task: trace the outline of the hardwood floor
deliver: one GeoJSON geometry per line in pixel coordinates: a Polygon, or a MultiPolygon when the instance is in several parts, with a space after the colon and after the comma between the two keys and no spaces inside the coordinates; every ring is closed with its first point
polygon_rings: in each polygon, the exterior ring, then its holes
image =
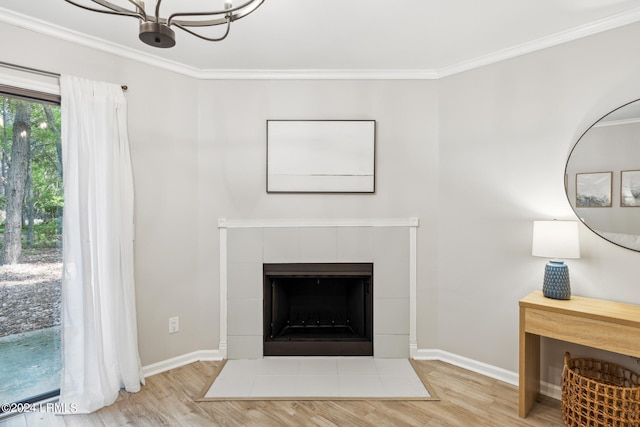
{"type": "Polygon", "coordinates": [[[258,426],[313,426],[324,427],[347,426],[414,426],[431,427],[458,426],[462,427],[489,426],[509,427],[514,426],[562,426],[559,401],[543,397],[525,420],[518,417],[518,394],[517,387],[438,361],[418,361],[416,365],[428,379],[440,401],[264,401],[194,402],[215,368],[217,362],[198,362],[147,378],[147,383],[139,393],[130,394],[123,391],[115,404],[89,415],[56,416],[49,413],[31,413],[10,418],[0,423],[0,427],[31,426],[258,426]]]}

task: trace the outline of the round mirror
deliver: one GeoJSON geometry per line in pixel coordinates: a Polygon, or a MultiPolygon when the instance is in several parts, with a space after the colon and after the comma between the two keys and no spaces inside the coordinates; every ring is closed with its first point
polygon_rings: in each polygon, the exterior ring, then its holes
{"type": "Polygon", "coordinates": [[[640,100],[636,100],[618,108],[603,117],[587,129],[573,147],[566,164],[565,173],[565,190],[569,201],[578,218],[591,230],[608,241],[631,250],[640,251],[640,100]]]}

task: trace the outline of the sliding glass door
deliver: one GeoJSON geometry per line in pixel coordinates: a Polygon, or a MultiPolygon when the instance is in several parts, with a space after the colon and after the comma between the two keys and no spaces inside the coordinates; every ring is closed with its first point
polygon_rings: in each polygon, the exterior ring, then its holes
{"type": "Polygon", "coordinates": [[[19,402],[32,402],[57,395],[59,391],[61,366],[60,307],[62,265],[61,260],[62,245],[61,236],[63,201],[60,138],[60,105],[52,96],[0,86],[0,368],[0,404],[19,402]]]}

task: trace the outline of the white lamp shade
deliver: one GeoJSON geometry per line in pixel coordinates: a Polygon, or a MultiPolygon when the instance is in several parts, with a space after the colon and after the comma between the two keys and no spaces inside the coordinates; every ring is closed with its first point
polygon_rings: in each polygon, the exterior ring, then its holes
{"type": "Polygon", "coordinates": [[[565,221],[554,220],[550,221],[534,221],[533,228],[533,232],[532,255],[541,257],[562,259],[567,258],[580,258],[579,237],[577,221],[565,221]]]}

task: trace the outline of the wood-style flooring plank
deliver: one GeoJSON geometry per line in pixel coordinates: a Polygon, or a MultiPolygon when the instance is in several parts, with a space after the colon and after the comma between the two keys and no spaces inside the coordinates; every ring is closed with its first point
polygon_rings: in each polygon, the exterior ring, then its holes
{"type": "Polygon", "coordinates": [[[89,415],[74,415],[58,416],[48,413],[33,413],[20,415],[0,422],[0,427],[25,427],[56,426],[64,427],[143,426],[284,427],[312,426],[319,427],[367,426],[386,427],[467,427],[471,426],[504,427],[562,427],[560,402],[543,396],[525,419],[518,418],[518,392],[517,387],[438,361],[417,361],[416,366],[427,378],[439,401],[378,401],[374,400],[352,401],[230,401],[194,402],[221,362],[199,362],[149,377],[139,393],[121,392],[115,404],[89,415]]]}

